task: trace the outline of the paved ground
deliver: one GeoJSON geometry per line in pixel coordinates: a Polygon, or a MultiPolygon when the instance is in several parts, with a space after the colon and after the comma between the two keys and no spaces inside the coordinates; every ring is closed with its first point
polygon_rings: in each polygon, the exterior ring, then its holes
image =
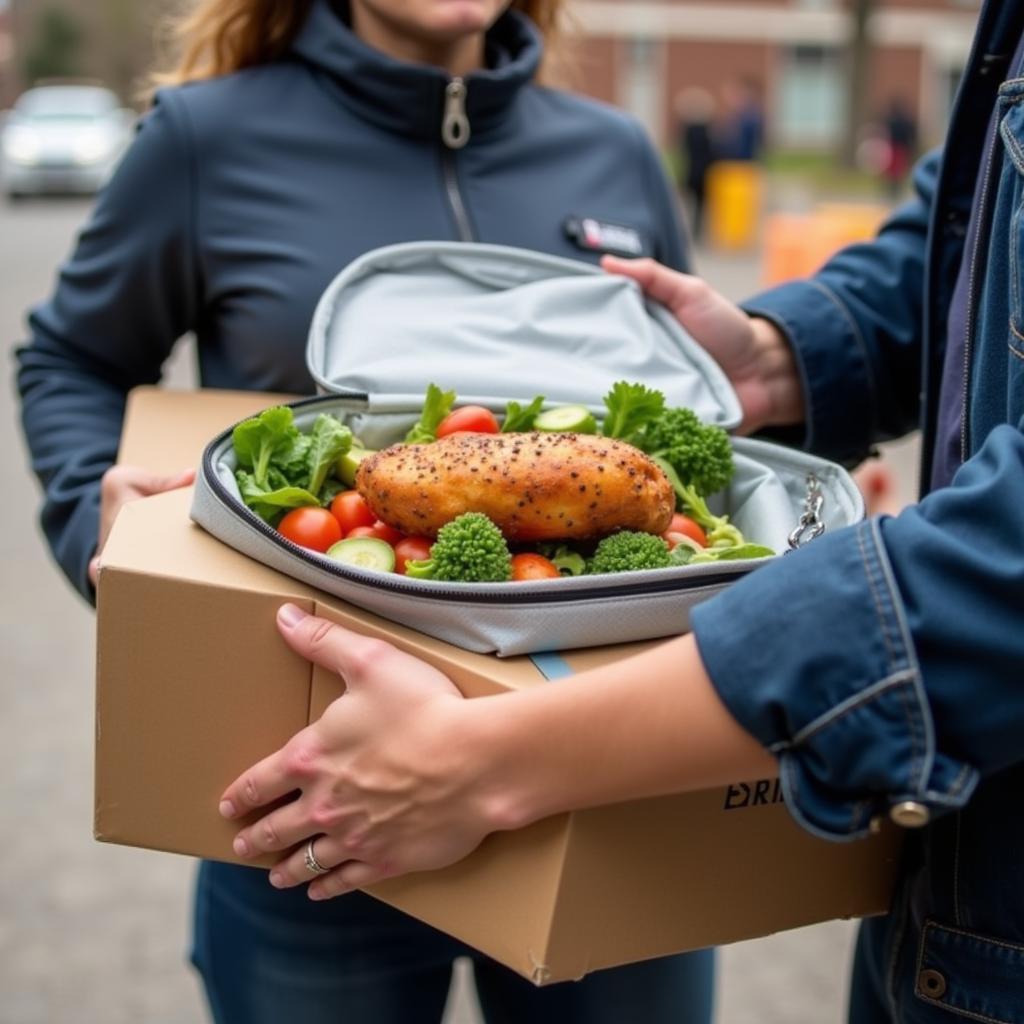
{"type": "MultiPolygon", "coordinates": [[[[4,666],[0,700],[0,777],[7,781],[0,807],[0,939],[0,1024],[182,1024],[207,1020],[195,980],[186,966],[188,895],[193,864],[185,858],[96,844],[91,839],[93,616],[53,569],[33,521],[37,494],[25,467],[11,386],[0,390],[0,426],[10,439],[0,450],[0,473],[6,497],[0,509],[0,561],[4,585],[0,590],[0,663],[4,666]]],[[[852,925],[833,923],[728,948],[721,954],[719,1024],[839,1024],[852,925]]],[[[0,207],[0,340],[10,348],[21,336],[23,307],[41,297],[88,207],[76,201],[0,207]]],[[[757,271],[749,260],[706,260],[704,272],[735,296],[754,286],[757,271]]],[[[468,986],[459,983],[446,1019],[449,1024],[473,1024],[477,1019],[468,986]]],[[[176,358],[172,379],[188,382],[187,354],[176,358]]]]}

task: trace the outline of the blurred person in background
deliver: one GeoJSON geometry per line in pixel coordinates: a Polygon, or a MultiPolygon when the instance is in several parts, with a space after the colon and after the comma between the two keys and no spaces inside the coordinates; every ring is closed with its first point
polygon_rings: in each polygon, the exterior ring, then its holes
{"type": "Polygon", "coordinates": [[[713,96],[705,89],[693,87],[680,91],[675,102],[675,111],[677,116],[681,187],[687,203],[688,221],[691,237],[695,243],[703,242],[708,173],[715,159],[713,128],[715,105],[713,96]]]}
{"type": "MultiPolygon", "coordinates": [[[[619,111],[536,83],[545,37],[554,35],[561,0],[307,0],[282,5],[271,0],[203,0],[180,25],[183,57],[157,94],[134,142],[87,224],[50,300],[30,313],[31,342],[18,353],[25,434],[46,495],[41,521],[56,558],[73,584],[92,601],[98,550],[123,502],[191,482],[191,471],[169,479],[115,462],[127,391],[160,378],[162,365],[181,334],[196,331],[201,382],[206,386],[311,394],[314,388],[305,363],[306,336],[315,304],[332,277],[352,259],[382,244],[431,239],[503,243],[596,262],[605,251],[601,228],[607,222],[632,239],[631,249],[681,269],[687,263],[675,201],[656,154],[637,123],[619,111]]],[[[537,989],[508,970],[366,895],[328,906],[267,886],[265,871],[205,862],[198,875],[193,956],[217,1023],[434,1024],[441,1018],[456,956],[473,956],[480,999],[488,1022],[710,1022],[713,958],[709,951],[603,972],[576,983],[537,989]]]]}
{"type": "Polygon", "coordinates": [[[728,80],[722,91],[722,111],[717,133],[717,154],[719,159],[747,162],[760,160],[765,142],[765,118],[760,84],[751,77],[741,76],[728,80]]]}
{"type": "Polygon", "coordinates": [[[917,125],[906,102],[900,97],[893,97],[887,106],[882,122],[884,126],[887,149],[886,160],[883,172],[890,196],[894,200],[899,197],[911,172],[917,149],[917,125]]]}
{"type": "MultiPolygon", "coordinates": [[[[626,661],[524,691],[465,701],[445,676],[385,643],[357,635],[285,604],[278,626],[293,650],[344,675],[348,693],[289,745],[243,774],[222,796],[222,813],[231,818],[301,788],[301,797],[241,832],[256,850],[284,850],[313,835],[329,872],[309,887],[322,900],[387,875],[451,864],[493,831],[518,827],[556,812],[779,774],[786,803],[799,824],[816,836],[846,842],[871,833],[885,818],[908,830],[890,914],[861,924],[848,1013],[852,1024],[934,1024],[1024,1021],[1024,383],[1024,288],[1020,212],[1024,189],[1024,0],[987,0],[944,148],[917,166],[915,198],[893,214],[874,241],[839,252],[814,277],[782,285],[736,308],[701,281],[646,261],[605,260],[606,269],[631,276],[709,349],[731,379],[743,405],[743,433],[767,431],[834,460],[859,462],[876,442],[922,427],[922,500],[899,515],[869,518],[767,564],[692,610],[693,633],[666,641],[626,661]],[[342,824],[323,833],[307,809],[325,800],[342,824]],[[277,845],[260,840],[268,821],[283,832],[277,845]],[[297,756],[306,770],[299,778],[286,767],[297,756]]],[[[301,858],[285,856],[270,872],[277,885],[304,885],[301,858]]]]}

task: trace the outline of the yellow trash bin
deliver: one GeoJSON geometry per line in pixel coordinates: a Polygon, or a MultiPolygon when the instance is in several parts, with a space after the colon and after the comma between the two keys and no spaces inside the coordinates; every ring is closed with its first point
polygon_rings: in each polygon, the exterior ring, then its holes
{"type": "Polygon", "coordinates": [[[709,237],[714,247],[727,250],[740,250],[752,247],[756,242],[761,211],[763,187],[763,172],[758,164],[746,161],[720,161],[712,165],[708,175],[707,192],[709,237]]]}

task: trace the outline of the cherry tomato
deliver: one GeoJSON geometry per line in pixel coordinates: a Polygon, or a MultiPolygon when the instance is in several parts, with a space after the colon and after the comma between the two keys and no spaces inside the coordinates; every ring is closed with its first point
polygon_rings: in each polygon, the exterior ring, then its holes
{"type": "Polygon", "coordinates": [[[295,544],[325,553],[333,544],[342,539],[342,532],[337,520],[328,509],[313,507],[301,507],[291,511],[284,516],[277,527],[279,533],[295,544]]]}
{"type": "Polygon", "coordinates": [[[396,562],[395,571],[400,574],[405,574],[406,562],[425,560],[429,559],[430,551],[433,541],[428,538],[420,536],[405,536],[394,545],[396,562]]]}
{"type": "Polygon", "coordinates": [[[340,492],[333,500],[330,507],[330,511],[338,522],[343,536],[347,537],[353,529],[363,526],[371,526],[376,521],[376,517],[360,493],[354,490],[340,492]]]}
{"type": "Polygon", "coordinates": [[[536,553],[520,553],[512,557],[512,581],[528,581],[551,578],[560,578],[560,573],[557,567],[548,559],[536,553]]]}
{"type": "Polygon", "coordinates": [[[347,533],[345,539],[356,537],[370,537],[382,540],[393,546],[405,536],[401,532],[379,520],[375,520],[372,525],[360,525],[347,533]]]}
{"type": "Polygon", "coordinates": [[[454,410],[445,417],[437,427],[436,436],[440,438],[459,432],[498,433],[500,428],[495,415],[489,410],[481,406],[469,405],[454,410]]]}
{"type": "Polygon", "coordinates": [[[668,528],[661,536],[669,543],[670,547],[675,547],[678,542],[672,539],[671,534],[683,534],[696,542],[702,547],[707,547],[707,538],[703,529],[692,519],[681,513],[675,513],[668,528]]]}

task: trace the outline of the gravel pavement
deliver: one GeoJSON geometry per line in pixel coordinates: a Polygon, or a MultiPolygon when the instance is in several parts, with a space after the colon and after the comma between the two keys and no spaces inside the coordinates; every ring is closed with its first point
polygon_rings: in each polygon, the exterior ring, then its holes
{"type": "MultiPolygon", "coordinates": [[[[0,590],[0,662],[5,666],[0,694],[0,776],[7,781],[0,809],[0,832],[7,837],[0,853],[0,1024],[182,1024],[207,1021],[199,987],[186,962],[189,890],[195,864],[186,858],[95,843],[91,838],[94,617],[53,567],[34,520],[38,492],[27,470],[12,383],[0,392],[0,420],[11,441],[0,449],[0,472],[5,485],[0,542],[4,586],[0,590]]],[[[853,924],[836,922],[727,948],[721,952],[719,1024],[840,1024],[853,924]]],[[[12,349],[23,336],[23,309],[43,297],[89,206],[79,200],[0,205],[0,339],[12,349]]],[[[701,264],[706,275],[736,297],[756,285],[756,268],[749,259],[708,259],[701,264]]],[[[473,1024],[479,1020],[461,970],[446,1017],[447,1024],[473,1024]]],[[[191,360],[186,345],[168,368],[171,383],[188,387],[191,360]]]]}

